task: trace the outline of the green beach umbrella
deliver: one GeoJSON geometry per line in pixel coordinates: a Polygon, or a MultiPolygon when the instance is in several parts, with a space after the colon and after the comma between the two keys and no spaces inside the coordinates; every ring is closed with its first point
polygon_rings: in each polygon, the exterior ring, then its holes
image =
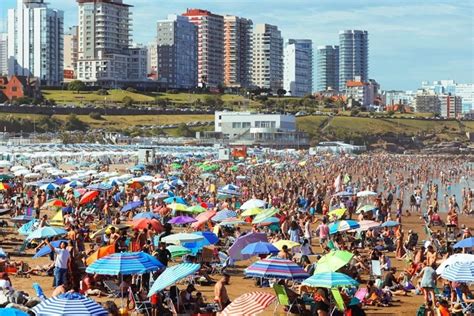
{"type": "Polygon", "coordinates": [[[358,214],[362,212],[366,212],[371,211],[377,208],[376,207],[375,205],[374,205],[369,204],[362,206],[357,209],[356,213],[358,214]]]}
{"type": "Polygon", "coordinates": [[[334,272],[336,271],[345,265],[350,262],[350,261],[354,255],[350,252],[346,251],[339,250],[335,251],[332,251],[319,259],[315,270],[315,274],[325,272],[334,272]]]}
{"type": "Polygon", "coordinates": [[[266,219],[273,216],[279,212],[279,209],[274,208],[270,208],[265,210],[256,216],[252,222],[253,224],[257,224],[264,221],[266,219]]]}
{"type": "Polygon", "coordinates": [[[201,213],[207,211],[205,208],[199,205],[194,205],[189,207],[184,211],[191,213],[201,213]]]}
{"type": "Polygon", "coordinates": [[[182,246],[174,245],[170,245],[166,248],[170,251],[172,258],[180,257],[191,253],[191,250],[182,246]]]}

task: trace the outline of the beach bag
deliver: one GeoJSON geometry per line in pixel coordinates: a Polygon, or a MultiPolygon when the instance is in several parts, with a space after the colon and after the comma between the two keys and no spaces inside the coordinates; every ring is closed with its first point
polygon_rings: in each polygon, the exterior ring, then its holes
{"type": "Polygon", "coordinates": [[[416,316],[425,316],[426,308],[424,304],[422,305],[421,305],[417,311],[417,312],[416,316]]]}

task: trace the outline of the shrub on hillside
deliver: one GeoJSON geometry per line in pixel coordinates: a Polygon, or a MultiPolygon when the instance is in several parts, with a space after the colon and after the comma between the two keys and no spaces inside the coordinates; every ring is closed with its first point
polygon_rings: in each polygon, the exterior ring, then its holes
{"type": "Polygon", "coordinates": [[[68,83],[67,87],[69,91],[75,91],[79,93],[81,91],[86,89],[85,83],[79,80],[75,80],[69,83],[68,83]]]}
{"type": "Polygon", "coordinates": [[[104,96],[109,95],[108,91],[105,89],[99,89],[96,93],[97,95],[101,95],[104,96]]]}
{"type": "Polygon", "coordinates": [[[123,106],[128,108],[133,106],[134,100],[130,97],[129,96],[125,96],[122,100],[123,106]]]}
{"type": "Polygon", "coordinates": [[[134,93],[138,92],[137,91],[136,89],[132,87],[128,87],[126,90],[126,91],[134,93]]]}
{"type": "Polygon", "coordinates": [[[95,120],[101,120],[103,119],[100,113],[98,112],[91,112],[90,114],[89,112],[89,117],[95,120]]]}
{"type": "Polygon", "coordinates": [[[66,120],[65,124],[64,125],[64,129],[68,131],[85,131],[88,129],[88,125],[86,124],[82,121],[74,114],[70,114],[66,120]]]}

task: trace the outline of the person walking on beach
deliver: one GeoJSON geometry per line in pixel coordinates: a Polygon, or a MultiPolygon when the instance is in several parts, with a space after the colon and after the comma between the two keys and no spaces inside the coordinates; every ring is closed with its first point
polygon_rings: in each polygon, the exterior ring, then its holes
{"type": "Polygon", "coordinates": [[[229,275],[224,273],[223,277],[215,284],[214,290],[215,296],[214,301],[218,304],[219,308],[221,311],[223,310],[231,303],[227,292],[226,285],[229,285],[230,277],[229,275]]]}
{"type": "Polygon", "coordinates": [[[70,258],[70,254],[66,247],[67,246],[66,242],[61,242],[60,247],[56,248],[52,246],[48,239],[43,240],[47,246],[48,245],[53,253],[56,253],[56,256],[54,264],[55,267],[54,272],[54,287],[57,287],[66,283],[67,279],[68,267],[68,262],[70,258]]]}

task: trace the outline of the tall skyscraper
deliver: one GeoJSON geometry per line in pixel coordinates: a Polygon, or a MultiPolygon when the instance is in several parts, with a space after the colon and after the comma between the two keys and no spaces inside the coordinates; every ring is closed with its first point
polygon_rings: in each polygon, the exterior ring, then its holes
{"type": "Polygon", "coordinates": [[[205,10],[197,9],[188,9],[183,15],[192,23],[197,26],[198,60],[198,86],[216,87],[224,83],[224,20],[223,16],[215,14],[205,10]]]}
{"type": "Polygon", "coordinates": [[[191,89],[197,86],[198,79],[197,64],[198,66],[197,51],[197,27],[185,17],[176,15],[169,15],[167,20],[161,20],[157,22],[157,63],[156,68],[157,80],[167,87],[177,89],[191,89]]]}
{"type": "Polygon", "coordinates": [[[288,95],[302,97],[312,93],[313,89],[313,54],[312,41],[308,39],[289,39],[285,46],[284,53],[284,88],[288,95]]]}
{"type": "Polygon", "coordinates": [[[7,75],[8,73],[8,38],[7,33],[0,33],[0,75],[7,75]]]}
{"type": "Polygon", "coordinates": [[[137,58],[143,58],[143,54],[136,54],[136,50],[130,50],[131,37],[130,32],[131,24],[130,9],[131,5],[126,4],[121,0],[77,0],[79,8],[78,64],[77,77],[80,80],[91,85],[99,85],[105,87],[121,87],[128,86],[130,82],[146,80],[146,75],[140,78],[136,77],[136,68],[128,66],[137,58]]]}
{"type": "Polygon", "coordinates": [[[253,23],[251,20],[234,16],[225,15],[224,18],[224,83],[226,87],[249,87],[251,83],[252,49],[252,41],[253,23]]]}
{"type": "Polygon", "coordinates": [[[39,78],[41,84],[49,86],[57,86],[61,84],[63,80],[63,12],[59,10],[48,8],[46,3],[42,0],[17,0],[17,8],[8,10],[8,71],[9,75],[33,76],[39,78]]]}
{"type": "Polygon", "coordinates": [[[63,61],[64,75],[64,80],[68,81],[72,80],[76,78],[77,63],[78,57],[78,26],[74,26],[69,28],[69,29],[64,35],[64,57],[63,61]]]}
{"type": "Polygon", "coordinates": [[[253,85],[261,88],[270,89],[275,93],[279,89],[283,88],[283,39],[277,26],[266,24],[257,24],[255,27],[253,37],[253,56],[252,83],[253,85]]]}
{"type": "Polygon", "coordinates": [[[339,46],[318,46],[317,49],[316,66],[317,86],[316,91],[325,91],[330,89],[338,91],[339,89],[339,46]]]}
{"type": "Polygon", "coordinates": [[[356,76],[360,77],[362,82],[367,82],[368,80],[369,63],[368,56],[368,32],[359,30],[346,30],[339,32],[339,89],[341,90],[345,89],[347,81],[353,80],[356,76]]]}

